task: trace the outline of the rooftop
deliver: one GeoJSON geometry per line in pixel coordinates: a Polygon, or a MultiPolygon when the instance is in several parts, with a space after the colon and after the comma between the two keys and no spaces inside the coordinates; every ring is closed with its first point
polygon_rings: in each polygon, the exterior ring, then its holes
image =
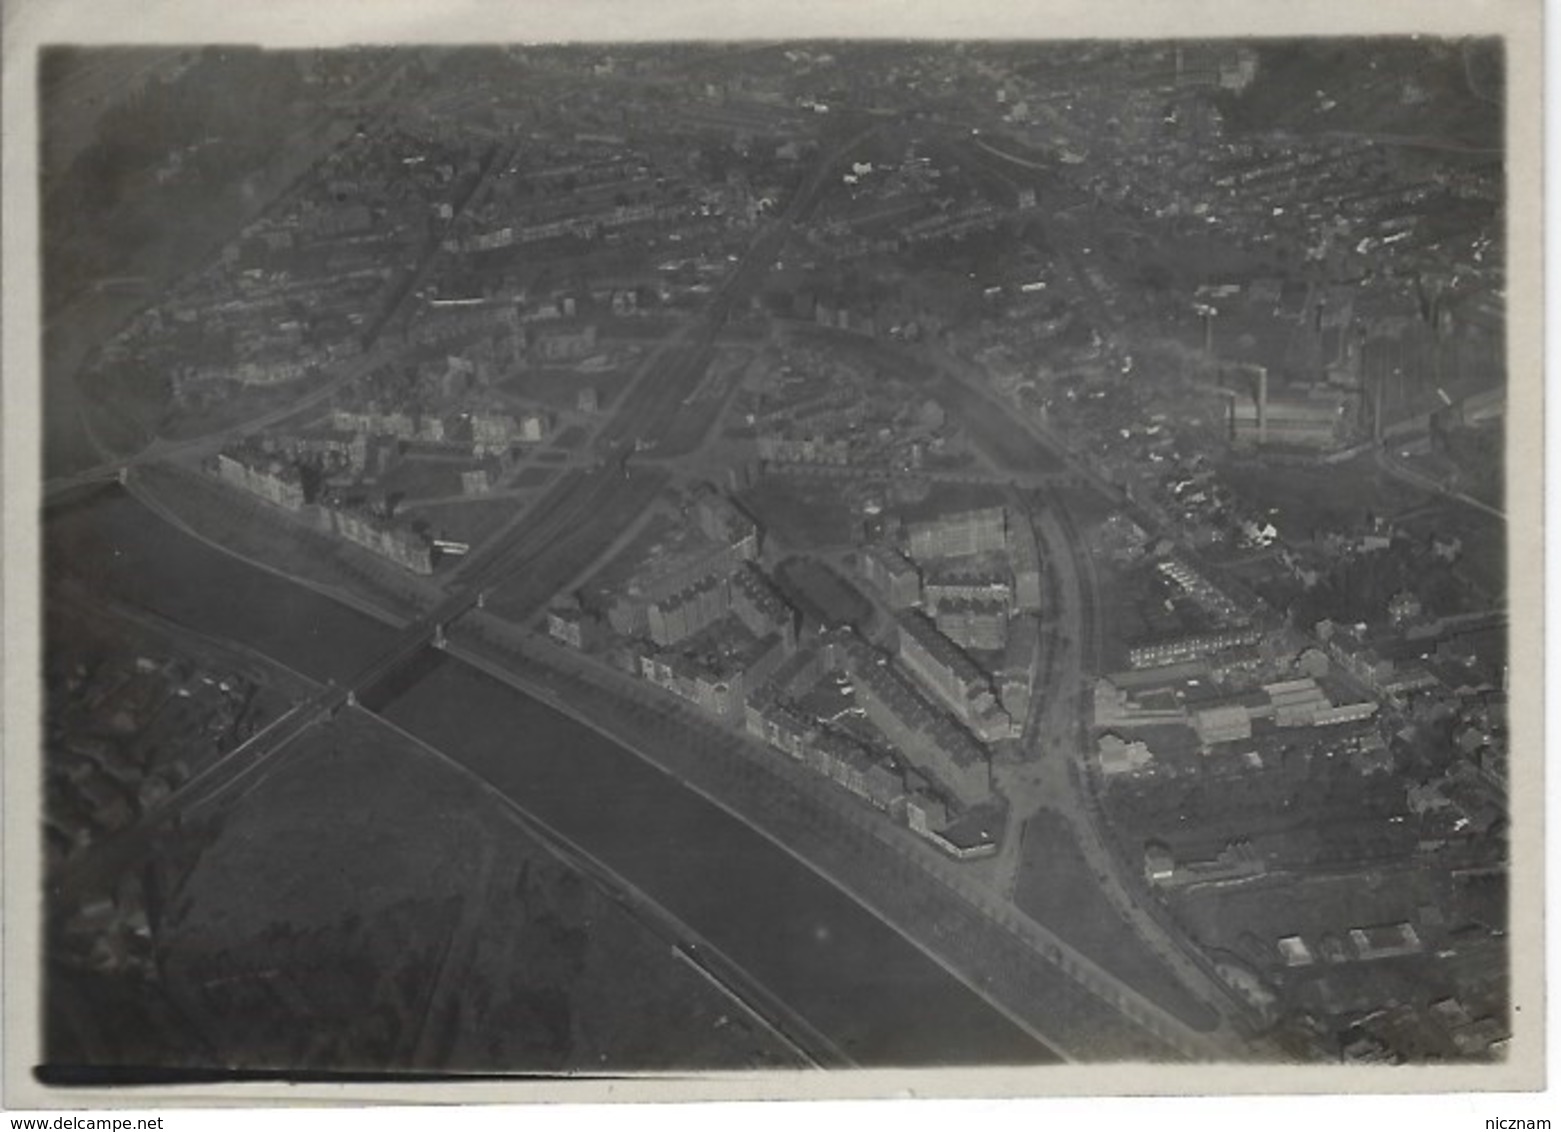
{"type": "Polygon", "coordinates": [[[931,655],[935,661],[951,670],[957,679],[968,685],[985,686],[988,682],[987,674],[957,646],[940,632],[923,614],[913,611],[903,611],[896,616],[896,620],[902,631],[907,633],[931,655]]]}

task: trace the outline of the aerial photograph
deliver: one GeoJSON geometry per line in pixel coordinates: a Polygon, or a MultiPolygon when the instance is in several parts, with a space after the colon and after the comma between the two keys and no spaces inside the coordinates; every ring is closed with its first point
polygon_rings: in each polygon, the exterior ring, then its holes
{"type": "Polygon", "coordinates": [[[985,40],[819,39],[435,46],[47,45],[37,53],[41,448],[39,1064],[43,1083],[478,1075],[592,1076],[1085,1065],[1500,1065],[1515,1052],[1509,868],[1507,53],[1501,37],[985,40]]]}

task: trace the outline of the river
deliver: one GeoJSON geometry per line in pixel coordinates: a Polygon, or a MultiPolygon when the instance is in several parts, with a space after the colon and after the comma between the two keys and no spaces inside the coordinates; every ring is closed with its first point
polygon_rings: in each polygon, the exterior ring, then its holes
{"type": "MultiPolygon", "coordinates": [[[[632,753],[545,703],[447,657],[384,708],[387,718],[469,768],[683,920],[858,1062],[874,1066],[1045,1064],[1060,1060],[872,914],[757,832],[632,753]]],[[[380,622],[196,541],[151,514],[115,485],[52,513],[44,529],[47,576],[68,572],[121,600],[139,605],[213,636],[239,641],[317,680],[347,680],[393,640],[394,631],[380,622]]]]}

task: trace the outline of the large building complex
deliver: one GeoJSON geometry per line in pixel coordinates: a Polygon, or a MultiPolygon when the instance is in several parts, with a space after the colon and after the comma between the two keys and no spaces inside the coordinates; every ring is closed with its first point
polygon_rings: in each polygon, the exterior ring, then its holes
{"type": "Polygon", "coordinates": [[[933,619],[937,630],[958,646],[985,651],[1003,650],[1007,641],[1009,624],[1009,608],[1007,603],[1000,599],[966,598],[950,598],[940,602],[933,619]]]}
{"type": "Polygon", "coordinates": [[[1314,396],[1277,398],[1261,394],[1256,397],[1237,395],[1231,399],[1229,422],[1232,441],[1242,445],[1266,445],[1324,449],[1337,447],[1345,435],[1346,407],[1342,396],[1332,391],[1321,391],[1314,396]]]}
{"type": "Polygon", "coordinates": [[[849,635],[840,635],[829,644],[829,662],[850,674],[857,703],[862,707],[870,721],[892,742],[899,753],[946,792],[949,799],[965,809],[991,801],[990,761],[984,749],[964,730],[925,697],[879,653],[849,635]]]}
{"type": "Polygon", "coordinates": [[[929,613],[936,616],[948,602],[976,602],[1001,608],[1005,615],[1014,604],[1014,591],[1008,577],[994,568],[984,569],[978,567],[971,569],[940,568],[927,571],[923,585],[923,605],[929,613]]]}

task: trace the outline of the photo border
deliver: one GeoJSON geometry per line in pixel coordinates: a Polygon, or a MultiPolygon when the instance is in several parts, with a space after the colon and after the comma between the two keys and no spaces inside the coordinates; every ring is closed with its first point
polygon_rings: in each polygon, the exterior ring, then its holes
{"type": "Polygon", "coordinates": [[[555,1101],[596,1102],[917,1096],[960,1097],[1378,1092],[1431,1093],[1538,1088],[1544,1080],[1544,642],[1541,616],[1511,616],[1511,909],[1513,1032],[1510,1057],[1504,1064],[1394,1067],[1079,1065],[1023,1070],[859,1070],[827,1074],[717,1074],[456,1084],[236,1084],[81,1091],[46,1088],[32,1078],[38,1039],[40,738],[41,728],[38,505],[40,501],[39,348],[36,51],[43,44],[235,43],[303,47],[365,43],[616,42],[692,39],[831,38],[993,39],[1119,37],[1137,39],[1312,35],[1502,35],[1506,44],[1508,389],[1507,448],[1509,611],[1544,610],[1542,480],[1532,470],[1544,464],[1541,177],[1541,6],[1536,0],[1282,3],[1271,0],[1128,0],[1031,5],[993,0],[854,0],[850,3],[730,4],[707,0],[591,0],[501,7],[475,0],[436,5],[408,0],[342,0],[330,5],[289,0],[233,8],[183,0],[127,5],[94,0],[37,2],[9,5],[3,30],[3,287],[0,473],[6,541],[0,599],[3,651],[0,735],[4,755],[5,1103],[12,1108],[555,1101]]]}

